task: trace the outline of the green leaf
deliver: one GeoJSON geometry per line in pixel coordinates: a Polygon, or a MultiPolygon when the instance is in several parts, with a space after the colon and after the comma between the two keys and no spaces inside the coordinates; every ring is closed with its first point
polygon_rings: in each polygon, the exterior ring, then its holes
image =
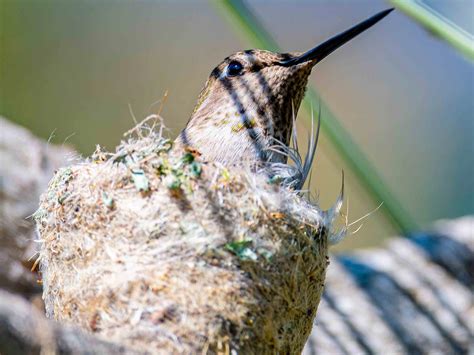
{"type": "Polygon", "coordinates": [[[142,192],[146,192],[149,191],[149,183],[147,178],[143,170],[141,169],[135,169],[133,170],[132,171],[132,179],[138,191],[142,192]]]}
{"type": "Polygon", "coordinates": [[[121,153],[121,154],[114,158],[113,163],[115,164],[119,164],[121,163],[126,164],[126,162],[128,154],[126,153],[121,153]]]}
{"type": "Polygon", "coordinates": [[[62,205],[63,205],[66,200],[71,194],[70,192],[67,192],[62,195],[58,197],[58,203],[62,205]]]}
{"type": "Polygon", "coordinates": [[[238,241],[225,244],[225,249],[229,251],[240,258],[242,260],[251,260],[256,261],[258,257],[257,255],[250,247],[252,244],[252,240],[245,240],[241,241],[238,241]]]}
{"type": "Polygon", "coordinates": [[[181,188],[181,182],[179,178],[175,176],[170,176],[167,182],[167,185],[168,189],[175,190],[177,190],[181,188]]]}
{"type": "Polygon", "coordinates": [[[182,156],[181,161],[184,164],[189,164],[193,162],[194,160],[194,156],[190,153],[186,153],[182,156]]]}
{"type": "Polygon", "coordinates": [[[109,209],[113,208],[114,202],[113,198],[110,197],[106,192],[102,192],[102,201],[106,207],[111,208],[109,209]]]}
{"type": "Polygon", "coordinates": [[[190,169],[190,173],[192,177],[198,178],[201,174],[202,170],[202,167],[200,163],[196,161],[195,161],[191,163],[189,169],[190,169]]]}
{"type": "Polygon", "coordinates": [[[277,184],[281,183],[283,179],[282,178],[282,177],[278,175],[274,175],[269,178],[268,183],[273,184],[277,184]]]}

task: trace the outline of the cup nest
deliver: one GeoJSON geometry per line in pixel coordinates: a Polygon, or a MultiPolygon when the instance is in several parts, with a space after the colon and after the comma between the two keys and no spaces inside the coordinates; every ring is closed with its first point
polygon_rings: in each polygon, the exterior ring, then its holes
{"type": "Polygon", "coordinates": [[[249,169],[224,167],[216,163],[206,162],[193,150],[174,151],[170,140],[163,136],[163,127],[159,121],[146,120],[128,132],[114,154],[98,148],[92,156],[56,172],[41,200],[40,208],[35,214],[41,243],[40,263],[47,316],[62,322],[73,323],[107,340],[125,345],[132,349],[162,353],[287,353],[300,353],[311,330],[323,288],[328,258],[327,254],[329,239],[338,235],[331,225],[339,208],[324,212],[297,192],[249,169]]]}

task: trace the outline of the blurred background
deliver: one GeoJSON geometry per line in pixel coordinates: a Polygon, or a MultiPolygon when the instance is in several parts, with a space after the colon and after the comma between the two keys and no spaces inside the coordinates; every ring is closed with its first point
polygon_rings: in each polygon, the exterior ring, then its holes
{"type": "MultiPolygon", "coordinates": [[[[13,0],[0,2],[0,114],[30,129],[37,135],[57,144],[67,143],[85,155],[90,154],[98,143],[112,150],[133,123],[130,107],[137,120],[157,111],[164,94],[169,92],[162,114],[172,137],[176,136],[188,120],[198,94],[213,67],[232,52],[249,48],[249,44],[240,36],[216,7],[206,1],[193,1],[13,0]]],[[[474,213],[474,142],[474,69],[472,63],[447,43],[433,36],[416,22],[399,11],[395,11],[374,27],[341,48],[315,67],[310,80],[324,101],[368,157],[393,193],[421,228],[429,228],[432,221],[474,213]]],[[[247,4],[284,51],[306,50],[391,5],[383,0],[337,1],[280,1],[248,0],[247,4]]],[[[323,134],[318,150],[311,185],[323,208],[329,208],[339,194],[342,168],[346,174],[346,200],[349,204],[349,222],[374,210],[380,202],[370,197],[323,134]]],[[[363,228],[338,246],[339,250],[374,245],[398,233],[382,211],[377,211],[364,221],[363,228]]],[[[444,1],[424,0],[427,4],[447,14],[472,35],[474,31],[473,2],[466,0],[444,1]]],[[[308,121],[300,115],[298,121],[300,134],[305,141],[308,121]]]]}

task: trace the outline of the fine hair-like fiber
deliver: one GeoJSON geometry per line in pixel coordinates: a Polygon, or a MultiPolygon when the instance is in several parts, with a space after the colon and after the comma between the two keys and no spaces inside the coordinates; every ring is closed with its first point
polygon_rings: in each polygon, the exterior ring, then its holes
{"type": "Polygon", "coordinates": [[[338,235],[331,225],[341,206],[324,212],[295,191],[249,169],[224,167],[215,163],[202,161],[198,152],[190,150],[173,151],[171,142],[162,135],[162,123],[146,120],[129,132],[113,154],[98,150],[89,158],[59,170],[42,196],[40,208],[35,214],[41,243],[40,266],[44,290],[43,296],[48,317],[77,325],[105,339],[137,350],[158,353],[300,353],[310,332],[324,285],[329,239],[338,235]]]}

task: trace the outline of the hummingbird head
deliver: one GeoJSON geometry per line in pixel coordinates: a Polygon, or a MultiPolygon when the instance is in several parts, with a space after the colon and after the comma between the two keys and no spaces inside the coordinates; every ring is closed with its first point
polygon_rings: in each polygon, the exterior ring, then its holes
{"type": "Polygon", "coordinates": [[[178,137],[178,141],[200,150],[207,159],[220,161],[224,163],[238,163],[244,158],[263,161],[269,160],[284,162],[287,158],[273,154],[270,159],[267,150],[276,140],[288,146],[294,117],[298,110],[306,89],[308,78],[314,66],[332,52],[386,16],[392,9],[380,13],[315,47],[305,52],[279,53],[254,49],[235,53],[224,59],[211,73],[201,93],[187,126],[178,137]]]}
{"type": "Polygon", "coordinates": [[[276,138],[285,143],[290,126],[292,110],[296,113],[304,94],[313,63],[308,61],[293,65],[285,65],[285,63],[298,57],[302,53],[289,53],[283,54],[262,50],[253,49],[235,53],[224,59],[211,73],[199,97],[188,126],[206,126],[210,124],[230,130],[229,133],[238,134],[247,129],[252,129],[260,135],[276,138]]]}

